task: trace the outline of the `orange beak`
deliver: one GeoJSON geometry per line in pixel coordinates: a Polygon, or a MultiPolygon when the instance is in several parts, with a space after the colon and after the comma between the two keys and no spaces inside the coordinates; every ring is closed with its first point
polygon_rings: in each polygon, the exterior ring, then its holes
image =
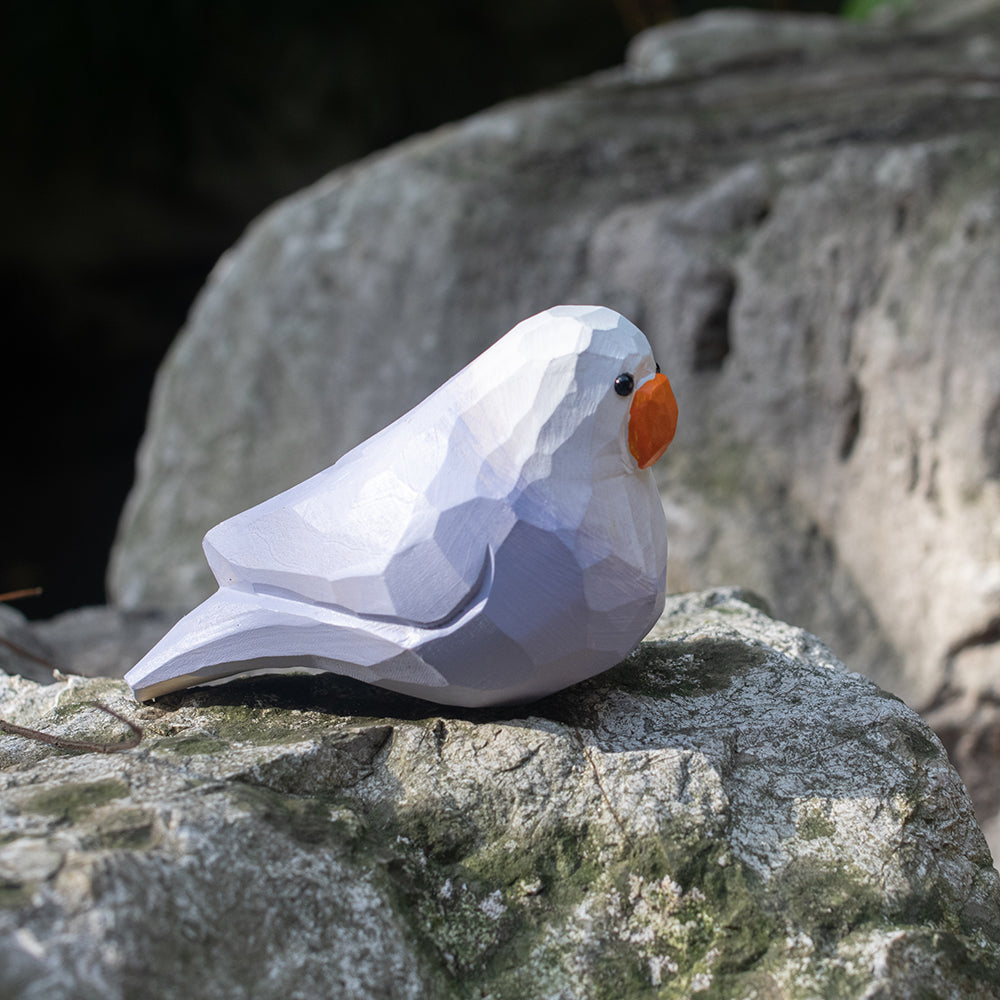
{"type": "Polygon", "coordinates": [[[641,469],[646,469],[656,462],[664,453],[674,437],[678,414],[677,404],[669,381],[665,375],[658,373],[635,391],[629,410],[628,443],[630,451],[641,469]]]}

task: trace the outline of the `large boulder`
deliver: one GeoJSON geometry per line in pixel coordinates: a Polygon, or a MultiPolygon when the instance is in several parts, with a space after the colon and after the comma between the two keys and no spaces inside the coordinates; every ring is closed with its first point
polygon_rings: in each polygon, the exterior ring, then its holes
{"type": "Polygon", "coordinates": [[[719,12],[639,36],[624,67],[549,94],[499,107],[332,174],[269,211],[218,264],[159,375],[137,473],[110,565],[110,594],[122,607],[193,607],[212,587],[198,543],[210,525],[312,474],[412,405],[516,322],[559,301],[601,302],[618,308],[646,330],[673,381],[682,413],[676,442],[658,470],[673,538],[669,586],[676,590],[737,581],[766,595],[780,615],[828,638],[841,657],[920,707],[980,696],[982,677],[997,674],[1000,492],[1000,362],[995,323],[1000,311],[1000,78],[1000,8],[994,0],[971,17],[885,29],[814,17],[719,12]]]}
{"type": "Polygon", "coordinates": [[[21,678],[0,678],[0,716],[65,737],[114,742],[125,728],[90,705],[97,698],[145,728],[140,748],[119,755],[70,753],[18,736],[0,736],[0,976],[5,1000],[156,997],[490,997],[580,999],[603,997],[995,997],[1000,975],[1000,884],[963,788],[936,737],[907,706],[841,666],[816,638],[768,618],[735,591],[673,597],[653,637],[619,668],[524,710],[470,711],[444,709],[330,676],[261,678],[174,695],[139,710],[120,681],[75,679],[43,687],[21,678]]]}

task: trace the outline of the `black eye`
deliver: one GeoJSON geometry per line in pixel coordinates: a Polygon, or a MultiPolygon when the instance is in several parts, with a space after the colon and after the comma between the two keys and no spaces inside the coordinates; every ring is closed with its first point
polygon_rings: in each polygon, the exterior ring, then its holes
{"type": "Polygon", "coordinates": [[[634,385],[634,379],[631,373],[625,372],[615,378],[614,388],[617,394],[623,397],[629,395],[633,391],[634,385]]]}

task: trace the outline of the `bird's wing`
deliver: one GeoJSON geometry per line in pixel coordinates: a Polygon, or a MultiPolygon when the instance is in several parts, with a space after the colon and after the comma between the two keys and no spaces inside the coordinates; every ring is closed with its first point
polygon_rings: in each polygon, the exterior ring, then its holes
{"type": "Polygon", "coordinates": [[[204,548],[210,565],[219,582],[341,609],[360,617],[427,627],[446,623],[463,610],[482,587],[489,560],[489,549],[512,517],[503,494],[461,418],[414,421],[410,413],[344,456],[338,463],[288,491],[216,526],[205,537],[204,548]]]}

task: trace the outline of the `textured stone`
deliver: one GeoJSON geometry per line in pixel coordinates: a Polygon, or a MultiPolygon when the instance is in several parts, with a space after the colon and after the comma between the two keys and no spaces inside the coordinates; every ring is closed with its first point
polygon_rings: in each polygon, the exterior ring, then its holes
{"type": "Polygon", "coordinates": [[[762,14],[758,11],[733,9],[707,11],[698,15],[650,29],[637,36],[629,46],[628,65],[630,78],[638,82],[648,83],[721,72],[755,60],[773,61],[778,57],[831,56],[848,41],[863,42],[871,37],[871,31],[864,27],[851,25],[830,17],[805,17],[799,14],[762,14]]]}
{"type": "Polygon", "coordinates": [[[89,676],[122,677],[180,617],[180,613],[158,610],[128,610],[114,607],[100,606],[82,608],[67,612],[48,620],[31,622],[32,632],[47,650],[50,662],[62,673],[89,676]]]}
{"type": "Polygon", "coordinates": [[[537,998],[911,996],[991,998],[1000,979],[1000,886],[964,790],[933,733],[902,703],[841,666],[818,639],[772,620],[730,591],[673,597],[650,642],[615,670],[521,711],[450,711],[329,676],[259,679],[174,695],[140,710],[119,681],[74,679],[44,688],[19,678],[2,679],[0,714],[18,723],[81,738],[112,739],[120,725],[87,705],[96,698],[139,718],[146,730],[141,748],[120,756],[73,755],[17,737],[0,736],[0,959],[6,999],[120,998],[156,991],[158,997],[456,997],[537,998]]]}
{"type": "Polygon", "coordinates": [[[91,607],[74,610],[43,621],[29,621],[16,609],[0,603],[0,641],[0,671],[21,676],[42,684],[54,683],[58,673],[69,675],[121,677],[176,621],[180,614],[154,610],[132,611],[111,607],[91,607]]]}
{"type": "Polygon", "coordinates": [[[49,683],[53,678],[52,663],[53,652],[21,612],[10,606],[0,602],[0,672],[15,673],[41,683],[49,683]]]}

